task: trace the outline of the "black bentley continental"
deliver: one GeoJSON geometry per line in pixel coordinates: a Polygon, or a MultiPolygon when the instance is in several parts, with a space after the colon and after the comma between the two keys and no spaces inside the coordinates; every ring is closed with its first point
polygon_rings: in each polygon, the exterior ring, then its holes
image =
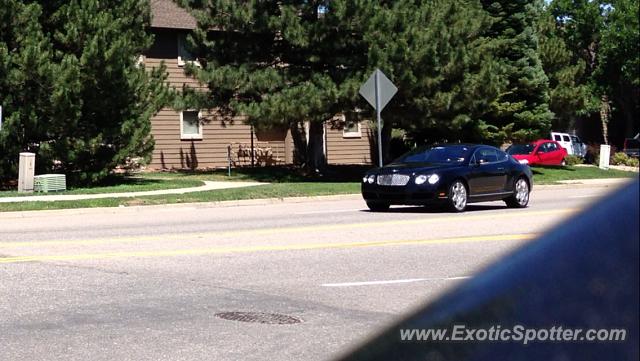
{"type": "Polygon", "coordinates": [[[469,203],[489,201],[503,200],[508,207],[523,208],[528,205],[530,192],[532,188],[532,173],[528,165],[521,164],[511,156],[492,146],[464,144],[444,144],[418,148],[404,155],[387,165],[367,172],[362,179],[361,193],[371,211],[385,211],[392,205],[444,205],[453,212],[463,212],[469,203]]]}

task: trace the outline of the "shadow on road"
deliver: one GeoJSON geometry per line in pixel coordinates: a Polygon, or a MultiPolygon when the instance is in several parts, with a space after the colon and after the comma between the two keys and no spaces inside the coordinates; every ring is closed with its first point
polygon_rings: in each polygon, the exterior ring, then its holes
{"type": "MultiPolygon", "coordinates": [[[[386,211],[378,212],[374,212],[368,209],[362,209],[361,212],[374,213],[441,213],[443,214],[448,213],[452,213],[454,212],[449,212],[446,208],[434,206],[403,206],[393,207],[393,206],[386,211]]],[[[493,205],[489,204],[471,204],[466,207],[465,213],[473,212],[486,211],[506,209],[506,205],[502,204],[497,204],[493,205]]]]}

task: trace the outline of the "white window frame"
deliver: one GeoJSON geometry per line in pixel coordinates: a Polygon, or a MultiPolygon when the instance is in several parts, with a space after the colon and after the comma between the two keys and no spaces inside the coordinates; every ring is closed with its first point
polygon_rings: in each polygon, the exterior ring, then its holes
{"type": "Polygon", "coordinates": [[[203,125],[200,120],[202,116],[201,111],[194,109],[188,109],[180,112],[180,134],[181,140],[203,140],[203,125]],[[198,134],[184,134],[184,112],[193,112],[198,111],[198,134]]]}
{"type": "Polygon", "coordinates": [[[356,122],[357,127],[357,131],[348,131],[346,125],[347,125],[346,116],[344,115],[339,116],[344,123],[343,134],[343,138],[361,138],[362,136],[361,126],[361,122],[359,121],[356,122]]]}
{"type": "Polygon", "coordinates": [[[183,39],[187,40],[186,39],[187,34],[185,33],[178,33],[177,38],[177,48],[178,52],[177,59],[177,65],[180,67],[184,67],[187,63],[192,64],[198,67],[202,67],[198,60],[184,60],[180,54],[181,54],[181,49],[186,49],[183,44],[183,39]]]}
{"type": "Polygon", "coordinates": [[[145,55],[139,55],[136,60],[136,66],[139,68],[144,66],[145,64],[146,59],[145,55]]]}

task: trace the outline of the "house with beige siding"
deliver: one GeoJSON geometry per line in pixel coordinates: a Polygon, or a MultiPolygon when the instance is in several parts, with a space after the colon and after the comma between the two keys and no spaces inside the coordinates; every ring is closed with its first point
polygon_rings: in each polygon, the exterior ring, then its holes
{"type": "MultiPolygon", "coordinates": [[[[196,109],[180,111],[165,107],[151,119],[155,147],[149,169],[194,169],[226,167],[230,158],[234,166],[267,165],[279,165],[292,164],[294,160],[294,144],[290,129],[255,130],[239,118],[231,121],[217,117],[208,111],[196,109]]],[[[180,7],[171,0],[151,0],[152,16],[151,30],[155,39],[153,46],[140,58],[146,67],[155,67],[164,62],[168,72],[168,83],[178,89],[187,86],[207,90],[205,86],[193,78],[185,75],[184,66],[188,61],[195,61],[185,48],[184,43],[187,35],[196,28],[197,24],[193,16],[186,10],[180,7]]],[[[324,124],[324,151],[328,164],[371,164],[371,130],[368,122],[347,122],[344,117],[338,115],[324,124]]]]}

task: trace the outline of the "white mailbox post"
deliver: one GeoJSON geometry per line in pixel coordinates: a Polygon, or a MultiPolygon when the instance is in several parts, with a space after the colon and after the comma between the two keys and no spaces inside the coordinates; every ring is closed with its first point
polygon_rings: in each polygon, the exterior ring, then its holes
{"type": "Polygon", "coordinates": [[[604,144],[600,146],[599,168],[607,170],[609,169],[610,153],[610,145],[604,145],[604,144]]]}
{"type": "Polygon", "coordinates": [[[19,167],[18,192],[33,192],[34,188],[35,157],[35,153],[21,152],[19,160],[19,167]]]}

